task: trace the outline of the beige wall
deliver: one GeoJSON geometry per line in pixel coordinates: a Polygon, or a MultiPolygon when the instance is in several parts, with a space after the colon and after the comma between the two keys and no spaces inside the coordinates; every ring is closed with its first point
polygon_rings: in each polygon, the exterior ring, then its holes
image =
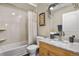
{"type": "MultiPolygon", "coordinates": [[[[45,26],[39,26],[39,20],[38,21],[38,35],[46,36],[50,35],[48,34],[49,32],[49,21],[47,15],[47,11],[48,5],[46,4],[41,4],[39,5],[38,5],[37,9],[38,15],[38,17],[40,13],[45,12],[45,26]]],[[[39,19],[39,17],[37,18],[39,19]]]]}
{"type": "MultiPolygon", "coordinates": [[[[55,11],[53,12],[52,10],[52,18],[50,19],[47,17],[46,18],[46,26],[38,26],[38,30],[39,32],[38,33],[39,35],[48,36],[50,31],[57,31],[57,25],[62,24],[62,17],[63,13],[64,13],[76,10],[76,8],[75,10],[71,4],[70,5],[55,11]]],[[[38,7],[38,11],[39,13],[38,14],[42,12],[45,12],[47,16],[47,10],[48,6],[49,5],[44,4],[46,5],[41,5],[38,7]]]]}

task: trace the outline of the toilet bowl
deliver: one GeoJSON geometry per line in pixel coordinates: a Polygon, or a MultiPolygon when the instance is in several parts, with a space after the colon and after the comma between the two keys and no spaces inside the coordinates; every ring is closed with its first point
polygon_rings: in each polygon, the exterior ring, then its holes
{"type": "Polygon", "coordinates": [[[31,45],[27,47],[28,51],[30,54],[30,56],[35,56],[36,55],[36,51],[38,48],[38,46],[33,44],[34,45],[31,45]]]}
{"type": "Polygon", "coordinates": [[[40,36],[37,36],[36,39],[37,46],[36,44],[29,45],[27,48],[27,49],[30,54],[30,56],[35,56],[36,55],[36,51],[39,47],[39,40],[44,38],[40,36]]]}

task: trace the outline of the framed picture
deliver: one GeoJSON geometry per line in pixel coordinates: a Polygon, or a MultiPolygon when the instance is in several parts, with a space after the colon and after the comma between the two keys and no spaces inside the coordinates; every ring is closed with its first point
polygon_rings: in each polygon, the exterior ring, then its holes
{"type": "Polygon", "coordinates": [[[39,25],[41,26],[45,26],[45,13],[40,13],[39,16],[39,25]]]}

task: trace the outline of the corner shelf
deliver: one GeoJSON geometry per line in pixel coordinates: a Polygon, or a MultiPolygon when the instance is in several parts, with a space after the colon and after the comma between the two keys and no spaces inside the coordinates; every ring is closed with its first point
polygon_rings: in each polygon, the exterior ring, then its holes
{"type": "Polygon", "coordinates": [[[0,28],[0,31],[5,31],[7,29],[5,28],[0,28]]]}
{"type": "Polygon", "coordinates": [[[0,42],[2,42],[6,40],[7,39],[0,39],[0,42]]]}

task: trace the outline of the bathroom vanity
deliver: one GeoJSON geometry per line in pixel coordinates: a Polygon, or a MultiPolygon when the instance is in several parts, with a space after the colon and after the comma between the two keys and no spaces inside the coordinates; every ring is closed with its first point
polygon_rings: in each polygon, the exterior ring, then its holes
{"type": "Polygon", "coordinates": [[[79,48],[79,43],[70,43],[58,41],[53,40],[49,39],[43,39],[45,40],[40,40],[39,49],[39,55],[42,56],[78,56],[79,54],[79,49],[78,46],[79,48]]]}
{"type": "Polygon", "coordinates": [[[44,56],[79,56],[79,19],[78,21],[79,17],[79,10],[75,10],[77,11],[67,12],[69,13],[64,13],[62,16],[62,24],[57,26],[58,28],[58,32],[61,33],[61,36],[60,33],[58,38],[58,39],[54,37],[56,33],[50,33],[50,38],[45,38],[39,41],[39,55],[44,56]],[[65,35],[63,36],[62,34],[63,34],[65,35]],[[61,32],[65,32],[63,33],[61,32]]]}

